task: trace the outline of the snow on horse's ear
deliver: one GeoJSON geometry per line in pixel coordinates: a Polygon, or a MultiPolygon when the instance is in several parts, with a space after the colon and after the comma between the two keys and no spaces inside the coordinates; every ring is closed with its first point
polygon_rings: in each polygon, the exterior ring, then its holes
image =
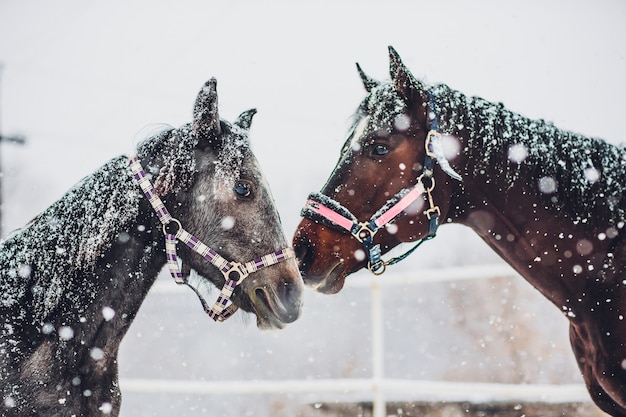
{"type": "MultiPolygon", "coordinates": [[[[415,78],[408,68],[405,66],[396,50],[393,47],[389,46],[389,59],[390,63],[389,69],[391,78],[397,92],[407,101],[412,99],[417,95],[422,95],[425,89],[421,82],[415,78]]],[[[425,97],[421,97],[422,100],[425,100],[425,97]]]]}
{"type": "Polygon", "coordinates": [[[197,96],[193,112],[193,131],[200,141],[208,141],[211,146],[218,148],[222,145],[221,140],[221,129],[218,108],[218,101],[216,85],[217,83],[215,78],[212,78],[207,81],[197,96]]]}
{"type": "Polygon", "coordinates": [[[364,87],[367,92],[370,93],[373,88],[377,87],[380,83],[379,81],[375,80],[367,75],[362,69],[360,65],[357,62],[356,66],[364,87]]]}
{"type": "Polygon", "coordinates": [[[249,130],[250,128],[253,116],[257,113],[257,109],[249,109],[249,110],[242,112],[237,118],[234,122],[233,124],[245,130],[249,130]]]}

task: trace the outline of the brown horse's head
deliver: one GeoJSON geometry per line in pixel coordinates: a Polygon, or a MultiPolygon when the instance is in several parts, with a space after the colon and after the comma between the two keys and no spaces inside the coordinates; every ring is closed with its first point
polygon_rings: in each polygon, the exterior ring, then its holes
{"type": "MultiPolygon", "coordinates": [[[[394,49],[390,47],[390,81],[378,82],[366,76],[357,64],[358,69],[368,94],[357,110],[351,131],[343,147],[338,163],[320,194],[313,195],[308,204],[322,203],[355,222],[367,222],[398,201],[407,190],[411,190],[420,182],[433,193],[424,192],[390,222],[378,229],[371,240],[372,245],[379,245],[383,254],[402,243],[416,242],[428,235],[430,221],[425,211],[436,206],[441,218],[445,218],[450,206],[451,181],[449,176],[437,168],[432,177],[421,179],[426,161],[425,142],[431,127],[428,90],[406,68],[394,49]],[[429,202],[430,194],[434,203],[429,202]]],[[[355,235],[305,208],[305,215],[296,230],[293,243],[300,262],[300,267],[305,283],[324,293],[336,293],[342,289],[346,277],[371,263],[367,250],[355,235]]],[[[376,272],[382,273],[384,266],[376,272]]]]}

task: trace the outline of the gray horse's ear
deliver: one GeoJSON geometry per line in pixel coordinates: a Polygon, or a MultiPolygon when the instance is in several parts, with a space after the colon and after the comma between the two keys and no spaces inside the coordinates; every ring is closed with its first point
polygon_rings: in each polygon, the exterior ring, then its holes
{"type": "Polygon", "coordinates": [[[234,126],[235,125],[245,130],[249,130],[250,128],[253,116],[257,113],[257,109],[251,109],[241,113],[234,122],[234,126]]]}
{"type": "Polygon", "coordinates": [[[357,69],[362,81],[365,88],[368,93],[374,88],[378,86],[380,82],[373,79],[367,75],[365,73],[362,69],[360,65],[357,63],[356,64],[357,69]]]}
{"type": "Polygon", "coordinates": [[[201,138],[213,139],[219,137],[221,133],[220,123],[218,109],[218,102],[216,86],[217,82],[215,78],[212,78],[207,81],[197,96],[193,112],[193,131],[201,138]]]}
{"type": "Polygon", "coordinates": [[[399,55],[395,49],[389,45],[390,75],[396,90],[407,100],[411,98],[415,92],[416,88],[422,87],[421,83],[417,80],[403,63],[401,60],[399,55]]]}

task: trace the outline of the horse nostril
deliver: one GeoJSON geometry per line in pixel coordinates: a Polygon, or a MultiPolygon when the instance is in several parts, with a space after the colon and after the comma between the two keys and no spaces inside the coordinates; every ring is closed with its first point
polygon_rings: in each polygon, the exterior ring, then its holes
{"type": "Polygon", "coordinates": [[[298,260],[299,268],[303,274],[311,265],[313,260],[314,255],[312,246],[309,240],[301,237],[295,242],[294,249],[296,256],[298,260]]]}

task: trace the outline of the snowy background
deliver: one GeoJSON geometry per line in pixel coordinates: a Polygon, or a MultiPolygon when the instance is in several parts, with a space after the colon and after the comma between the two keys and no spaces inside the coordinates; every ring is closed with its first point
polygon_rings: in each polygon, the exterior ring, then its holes
{"type": "MultiPolygon", "coordinates": [[[[388,78],[387,44],[395,47],[413,73],[429,82],[443,82],[467,94],[502,102],[509,108],[530,117],[548,119],[560,127],[622,144],[626,88],[626,3],[622,1],[380,1],[259,2],[255,1],[81,1],[77,0],[37,1],[0,0],[0,134],[26,136],[26,145],[1,143],[3,233],[23,225],[78,181],[114,156],[130,153],[156,124],[180,125],[190,120],[193,102],[201,85],[210,77],[217,77],[221,117],[232,121],[243,109],[258,108],[252,127],[252,144],[272,187],[287,233],[290,237],[299,219],[299,210],[309,192],[320,189],[334,165],[351,116],[364,94],[354,63],[358,61],[372,78],[388,78]]],[[[122,379],[254,380],[312,378],[368,378],[371,374],[369,291],[349,287],[337,296],[323,296],[307,291],[302,319],[280,332],[259,332],[251,320],[241,317],[217,325],[204,316],[192,292],[155,291],[149,295],[121,348],[120,369],[122,379]]],[[[525,383],[580,383],[567,338],[567,323],[558,311],[521,280],[502,279],[474,282],[429,284],[384,290],[386,351],[385,375],[398,378],[525,383]]],[[[298,403],[321,401],[317,396],[162,395],[126,392],[121,416],[194,416],[207,415],[292,416],[298,403]]],[[[468,229],[446,225],[436,240],[395,269],[418,272],[422,269],[473,264],[496,264],[502,262],[468,229]]]]}

